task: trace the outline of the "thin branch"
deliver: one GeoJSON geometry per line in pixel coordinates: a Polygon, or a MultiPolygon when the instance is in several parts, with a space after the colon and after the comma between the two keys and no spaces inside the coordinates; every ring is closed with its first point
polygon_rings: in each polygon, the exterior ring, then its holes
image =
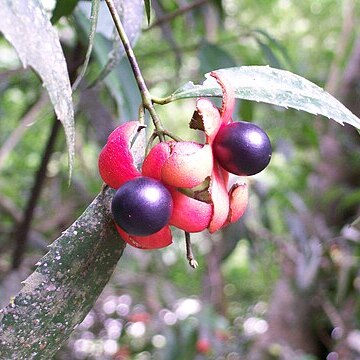
{"type": "Polygon", "coordinates": [[[190,266],[195,269],[198,267],[198,263],[194,258],[191,242],[190,233],[186,232],[185,233],[186,252],[187,259],[189,263],[190,266]]]}
{"type": "Polygon", "coordinates": [[[336,95],[338,91],[341,80],[342,72],[341,67],[341,63],[345,56],[352,38],[354,32],[355,22],[354,13],[355,15],[354,9],[355,5],[353,0],[346,0],[343,4],[343,16],[342,27],[340,35],[338,40],[335,54],[330,69],[328,78],[326,83],[325,88],[330,94],[336,95]]]}
{"type": "Polygon", "coordinates": [[[18,223],[21,221],[21,217],[19,211],[19,210],[10,199],[7,198],[2,195],[0,198],[0,211],[4,212],[5,213],[12,218],[14,222],[18,223]]]}
{"type": "Polygon", "coordinates": [[[54,118],[51,133],[44,151],[41,163],[36,175],[35,181],[31,190],[31,195],[27,203],[25,211],[21,223],[16,225],[18,229],[15,236],[15,247],[13,255],[12,266],[13,270],[19,268],[23,258],[29,231],[34,212],[37,204],[46,175],[47,166],[51,156],[57,135],[59,131],[61,124],[55,116],[54,118]]]}
{"type": "Polygon", "coordinates": [[[48,97],[46,92],[43,92],[40,97],[37,101],[29,110],[20,122],[19,126],[15,129],[7,139],[2,146],[0,150],[0,170],[6,158],[21,139],[28,128],[35,120],[38,116],[40,112],[48,102],[48,97]]]}
{"type": "Polygon", "coordinates": [[[120,18],[116,10],[113,0],[105,0],[111,15],[113,19],[114,23],[123,45],[132,69],[141,94],[143,104],[144,108],[148,110],[150,114],[159,137],[161,141],[165,141],[164,134],[164,128],[155,110],[150,93],[147,87],[143,77],[132,47],[123,26],[120,18]]]}
{"type": "Polygon", "coordinates": [[[161,25],[170,21],[177,17],[182,15],[187,12],[188,12],[197,7],[199,7],[203,5],[209,1],[207,0],[197,0],[199,1],[195,1],[192,3],[180,8],[179,9],[160,18],[148,27],[146,30],[149,30],[157,26],[161,25]]]}

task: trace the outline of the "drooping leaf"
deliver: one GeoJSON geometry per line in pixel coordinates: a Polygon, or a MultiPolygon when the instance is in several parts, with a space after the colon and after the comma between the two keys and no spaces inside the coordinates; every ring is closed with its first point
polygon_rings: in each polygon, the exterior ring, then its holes
{"type": "Polygon", "coordinates": [[[215,44],[208,43],[204,43],[199,49],[200,69],[201,73],[206,73],[221,66],[228,68],[229,67],[233,67],[237,65],[235,61],[228,52],[219,46],[215,44]]]}
{"type": "MultiPolygon", "coordinates": [[[[104,81],[117,104],[120,120],[129,119],[136,119],[138,115],[138,105],[141,101],[141,99],[138,87],[127,59],[123,58],[119,65],[115,65],[114,70],[102,79],[101,74],[97,76],[92,85],[98,81],[104,81]]],[[[94,43],[93,54],[96,59],[99,63],[101,67],[106,68],[106,65],[109,60],[109,54],[112,50],[113,43],[101,34],[96,34],[96,38],[94,43]]],[[[89,23],[85,16],[82,12],[77,12],[76,17],[81,31],[87,36],[89,28],[89,23]]]]}
{"type": "Polygon", "coordinates": [[[79,0],[57,0],[51,19],[51,24],[56,24],[59,20],[61,17],[70,15],[73,11],[77,4],[79,0]]]}
{"type": "Polygon", "coordinates": [[[113,194],[113,190],[108,189],[101,193],[97,197],[78,220],[71,226],[52,244],[49,252],[39,261],[37,269],[24,282],[24,287],[8,306],[1,310],[0,317],[0,359],[51,359],[60,346],[68,337],[76,325],[80,323],[92,307],[97,298],[108,281],[123,251],[125,244],[120,238],[112,221],[110,210],[110,204],[113,194]]]}
{"type": "MultiPolygon", "coordinates": [[[[306,79],[293,73],[283,70],[276,69],[266,66],[244,66],[232,68],[216,70],[234,87],[236,98],[268,103],[287,108],[291,108],[325,116],[334,120],[341,124],[347,123],[357,128],[360,128],[360,120],[340,102],[328,93],[318,86],[306,79]]],[[[198,97],[221,97],[222,93],[221,89],[215,80],[207,73],[206,79],[202,85],[196,85],[190,81],[176,91],[166,99],[165,103],[180,99],[198,97]]]]}
{"type": "Polygon", "coordinates": [[[282,68],[281,64],[279,60],[275,54],[269,46],[262,41],[260,39],[256,38],[256,42],[258,43],[259,47],[264,55],[267,62],[270,66],[278,68],[282,68]]]}
{"type": "Polygon", "coordinates": [[[86,54],[85,60],[82,66],[81,71],[79,75],[75,81],[73,85],[73,91],[75,91],[85,74],[87,67],[89,63],[93,47],[93,45],[95,37],[97,24],[99,13],[100,4],[100,0],[92,0],[91,14],[90,19],[91,24],[90,28],[89,39],[88,48],[86,54]]]}
{"type": "MultiPolygon", "coordinates": [[[[113,21],[105,3],[101,1],[99,12],[97,28],[97,32],[113,42],[113,49],[107,53],[108,59],[97,79],[95,83],[104,79],[119,63],[125,54],[125,50],[117,33],[113,21]]],[[[135,44],[141,32],[142,21],[143,17],[144,5],[143,0],[114,0],[114,5],[118,13],[126,34],[132,46],[135,44]]],[[[80,12],[88,17],[89,17],[90,5],[87,1],[80,1],[77,16],[81,16],[80,12]]],[[[83,25],[84,20],[81,20],[83,25]]]]}
{"type": "Polygon", "coordinates": [[[64,126],[68,149],[70,174],[71,176],[75,144],[74,114],[71,88],[65,58],[60,43],[58,35],[52,26],[50,21],[39,0],[30,0],[26,1],[18,0],[0,0],[0,30],[8,41],[14,46],[22,62],[24,67],[31,66],[38,74],[42,80],[44,85],[48,92],[58,118],[64,126]]]}
{"type": "Polygon", "coordinates": [[[280,41],[263,29],[262,29],[256,28],[258,29],[253,29],[252,32],[256,35],[256,39],[259,39],[259,35],[263,37],[266,41],[267,42],[267,46],[271,48],[274,53],[275,49],[283,58],[290,69],[293,69],[294,67],[292,60],[289,55],[287,50],[285,46],[282,45],[280,41]]]}
{"type": "Polygon", "coordinates": [[[146,12],[148,25],[150,24],[151,18],[151,0],[144,0],[145,4],[145,8],[146,12]]]}

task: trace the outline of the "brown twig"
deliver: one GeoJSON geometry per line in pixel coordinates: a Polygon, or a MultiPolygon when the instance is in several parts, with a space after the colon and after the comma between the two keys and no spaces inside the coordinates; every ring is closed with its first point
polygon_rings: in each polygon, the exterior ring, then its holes
{"type": "Polygon", "coordinates": [[[198,267],[198,263],[195,259],[193,254],[191,242],[190,233],[186,232],[185,233],[186,252],[186,256],[190,266],[195,269],[198,267]]]}
{"type": "Polygon", "coordinates": [[[41,163],[36,175],[33,187],[31,190],[31,195],[28,201],[20,224],[16,225],[18,229],[15,236],[15,247],[13,255],[12,266],[13,270],[19,268],[23,258],[26,246],[27,239],[31,223],[33,216],[41,191],[46,175],[47,166],[51,156],[57,135],[61,125],[61,123],[54,117],[51,133],[44,151],[41,163]]]}
{"type": "Polygon", "coordinates": [[[157,20],[146,29],[144,30],[149,30],[157,26],[161,25],[170,21],[177,17],[182,15],[185,13],[190,11],[195,8],[203,5],[209,1],[207,0],[197,0],[192,3],[182,7],[173,12],[166,15],[165,15],[157,20]]]}

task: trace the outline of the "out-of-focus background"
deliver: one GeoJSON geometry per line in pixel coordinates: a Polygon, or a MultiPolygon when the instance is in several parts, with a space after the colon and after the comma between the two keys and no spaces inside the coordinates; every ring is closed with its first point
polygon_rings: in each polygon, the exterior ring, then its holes
{"type": "MultiPolygon", "coordinates": [[[[112,278],[94,307],[57,354],[56,359],[162,359],[166,360],[209,359],[229,360],[240,359],[331,360],[360,358],[360,258],[360,177],[360,138],[356,129],[302,112],[246,101],[238,101],[234,118],[255,122],[267,132],[273,144],[273,155],[269,168],[251,178],[250,202],[246,213],[239,222],[213,235],[203,233],[192,236],[199,268],[194,271],[187,264],[183,234],[175,231],[174,245],[161,250],[143,251],[127,247],[112,278]]],[[[67,154],[62,129],[51,145],[49,133],[54,130],[52,109],[39,79],[30,69],[24,70],[14,50],[4,38],[0,37],[0,303],[3,307],[20,288],[20,282],[34,270],[36,263],[47,250],[47,246],[81,214],[99,191],[102,183],[97,170],[97,156],[112,129],[124,121],[136,119],[140,99],[137,87],[126,59],[121,60],[107,77],[88,90],[107,62],[112,46],[106,7],[100,12],[99,27],[87,73],[74,97],[76,108],[76,156],[72,182],[68,188],[67,154]]],[[[270,0],[174,1],[152,0],[152,20],[149,28],[141,10],[127,25],[142,72],[152,94],[164,97],[188,81],[202,82],[204,74],[214,69],[245,65],[266,65],[294,72],[325,88],[359,117],[360,113],[360,3],[355,0],[270,0]]],[[[61,18],[56,24],[73,79],[84,61],[88,39],[90,2],[80,0],[78,6],[70,16],[61,18]]],[[[166,127],[185,139],[196,139],[196,133],[188,128],[196,101],[190,99],[156,107],[166,127]]],[[[50,14],[55,4],[49,1],[44,2],[50,14]]]]}

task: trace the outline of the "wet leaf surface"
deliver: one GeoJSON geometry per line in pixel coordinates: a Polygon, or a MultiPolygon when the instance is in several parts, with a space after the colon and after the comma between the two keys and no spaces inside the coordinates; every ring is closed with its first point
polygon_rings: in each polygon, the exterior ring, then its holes
{"type": "MultiPolygon", "coordinates": [[[[288,108],[292,108],[308,112],[312,114],[325,116],[334,120],[341,124],[347,123],[357,128],[360,128],[360,119],[357,117],[335,98],[318,86],[306,79],[293,73],[283,70],[275,69],[268,66],[244,66],[217,70],[216,72],[229,81],[234,88],[236,98],[267,103],[288,108]]],[[[215,80],[207,73],[206,79],[202,85],[196,85],[191,82],[189,82],[174,92],[167,100],[169,102],[180,99],[196,97],[222,97],[221,89],[215,80]]]]}
{"type": "Polygon", "coordinates": [[[50,359],[78,324],[82,321],[93,305],[108,281],[123,251],[125,244],[121,239],[116,231],[111,217],[110,206],[113,190],[107,189],[98,195],[77,221],[72,225],[52,244],[49,252],[39,261],[37,269],[25,280],[23,289],[11,300],[9,305],[0,311],[0,359],[50,359]]]}
{"type": "Polygon", "coordinates": [[[64,126],[68,147],[70,174],[72,169],[74,154],[75,142],[74,113],[72,101],[72,93],[65,59],[59,39],[58,34],[52,26],[50,20],[42,6],[41,2],[37,0],[30,0],[26,1],[18,0],[0,0],[0,30],[8,41],[14,46],[22,62],[24,67],[30,66],[36,71],[42,80],[44,85],[48,92],[56,114],[58,118],[64,126]]]}

